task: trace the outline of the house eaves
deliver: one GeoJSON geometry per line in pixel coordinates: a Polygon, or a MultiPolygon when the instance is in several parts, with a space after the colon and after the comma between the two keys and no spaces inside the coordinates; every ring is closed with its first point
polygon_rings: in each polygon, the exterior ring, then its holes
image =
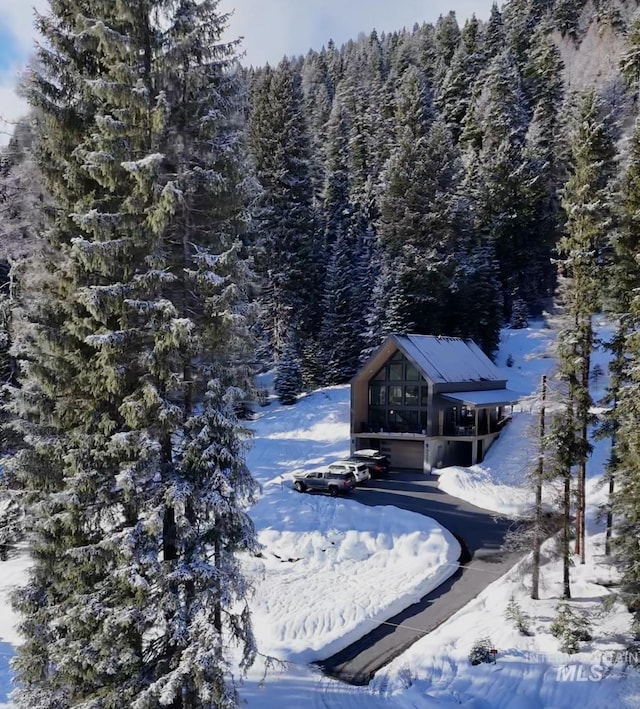
{"type": "Polygon", "coordinates": [[[496,389],[492,390],[469,391],[456,393],[450,392],[441,394],[442,397],[453,401],[473,407],[501,406],[516,403],[523,395],[508,389],[496,389]]]}

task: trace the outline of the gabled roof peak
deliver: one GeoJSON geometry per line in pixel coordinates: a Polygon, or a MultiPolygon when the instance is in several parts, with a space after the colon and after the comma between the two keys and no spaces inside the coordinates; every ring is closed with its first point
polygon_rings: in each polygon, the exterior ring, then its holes
{"type": "Polygon", "coordinates": [[[489,381],[504,381],[501,373],[493,363],[472,340],[458,337],[430,335],[404,334],[394,334],[390,337],[404,354],[434,383],[489,381]]]}

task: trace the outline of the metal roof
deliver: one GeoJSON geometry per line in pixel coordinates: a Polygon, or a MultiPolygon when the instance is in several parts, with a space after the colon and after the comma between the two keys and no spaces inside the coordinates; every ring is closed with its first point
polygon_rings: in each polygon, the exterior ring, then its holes
{"type": "Polygon", "coordinates": [[[494,390],[487,390],[451,393],[443,393],[439,396],[473,406],[498,406],[504,404],[510,404],[514,403],[520,399],[523,395],[507,389],[498,389],[494,390]]]}
{"type": "Polygon", "coordinates": [[[460,338],[423,335],[403,335],[397,334],[392,336],[400,348],[434,384],[447,383],[485,381],[505,381],[499,370],[473,341],[460,338]]]}

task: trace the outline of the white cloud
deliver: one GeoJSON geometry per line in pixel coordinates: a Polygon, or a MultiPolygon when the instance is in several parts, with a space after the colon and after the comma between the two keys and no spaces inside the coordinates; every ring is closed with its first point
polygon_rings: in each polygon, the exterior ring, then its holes
{"type": "Polygon", "coordinates": [[[23,2],[20,0],[0,0],[0,17],[2,17],[3,31],[11,34],[20,45],[23,51],[28,54],[33,47],[35,33],[34,24],[35,8],[42,12],[48,4],[45,0],[37,0],[30,2],[23,2]]]}
{"type": "Polygon", "coordinates": [[[380,33],[412,27],[415,22],[435,22],[439,16],[454,10],[461,24],[474,13],[481,19],[488,19],[493,0],[386,0],[222,0],[221,7],[224,11],[235,10],[230,29],[233,36],[244,36],[243,46],[246,51],[246,63],[258,65],[267,62],[275,64],[286,54],[292,55],[305,54],[309,48],[320,49],[331,38],[339,46],[351,38],[356,38],[360,32],[369,32],[374,28],[380,33]]]}
{"type": "Polygon", "coordinates": [[[9,71],[6,75],[0,74],[0,145],[7,142],[13,130],[13,123],[27,112],[27,105],[25,101],[16,94],[15,87],[15,73],[9,71]]]}

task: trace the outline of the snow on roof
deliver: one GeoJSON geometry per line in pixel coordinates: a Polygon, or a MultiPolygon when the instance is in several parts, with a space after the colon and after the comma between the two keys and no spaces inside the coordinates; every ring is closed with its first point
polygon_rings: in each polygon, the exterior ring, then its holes
{"type": "Polygon", "coordinates": [[[454,393],[444,393],[440,395],[445,398],[457,401],[474,406],[497,406],[503,404],[510,404],[519,400],[523,396],[509,389],[498,389],[494,390],[474,391],[454,393]]]}
{"type": "Polygon", "coordinates": [[[474,381],[504,381],[500,371],[473,341],[454,337],[444,337],[421,335],[393,335],[396,342],[405,353],[426,375],[434,383],[465,382],[474,381]]]}

